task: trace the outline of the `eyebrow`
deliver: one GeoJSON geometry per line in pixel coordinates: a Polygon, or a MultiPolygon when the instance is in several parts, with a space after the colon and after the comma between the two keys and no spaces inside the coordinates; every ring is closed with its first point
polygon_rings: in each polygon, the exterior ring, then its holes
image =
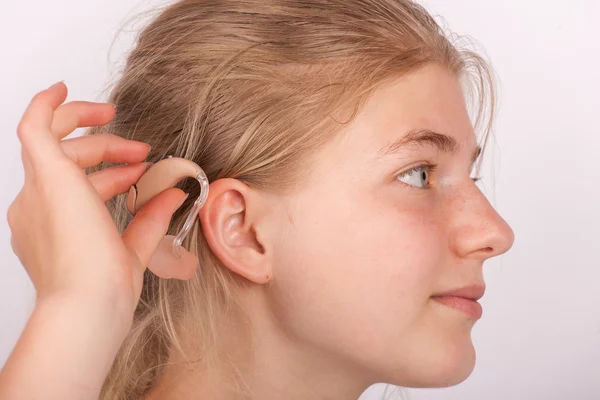
{"type": "MultiPolygon", "coordinates": [[[[460,146],[454,137],[431,130],[431,129],[418,128],[412,130],[401,138],[385,146],[378,151],[377,158],[384,158],[398,153],[407,147],[414,146],[418,147],[423,146],[431,146],[442,152],[449,153],[456,153],[460,147],[460,146]]],[[[471,161],[475,162],[482,152],[481,146],[477,146],[471,161]]]]}

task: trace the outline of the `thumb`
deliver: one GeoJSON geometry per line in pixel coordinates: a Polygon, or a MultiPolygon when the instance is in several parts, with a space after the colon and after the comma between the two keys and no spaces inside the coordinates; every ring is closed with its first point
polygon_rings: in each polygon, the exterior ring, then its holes
{"type": "Polygon", "coordinates": [[[176,188],[169,188],[155,196],[144,205],[136,214],[121,236],[125,244],[131,251],[135,252],[137,256],[144,268],[148,265],[149,261],[166,234],[173,214],[181,205],[183,201],[187,198],[187,194],[180,189],[176,188]]]}

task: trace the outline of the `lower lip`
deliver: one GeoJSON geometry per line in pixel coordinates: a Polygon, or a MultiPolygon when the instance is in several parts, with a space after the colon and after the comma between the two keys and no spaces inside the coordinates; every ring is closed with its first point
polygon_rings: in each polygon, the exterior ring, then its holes
{"type": "Polygon", "coordinates": [[[482,316],[482,306],[476,301],[469,299],[461,297],[451,296],[442,296],[438,297],[431,297],[436,301],[445,305],[463,312],[469,316],[474,319],[480,319],[482,316]]]}

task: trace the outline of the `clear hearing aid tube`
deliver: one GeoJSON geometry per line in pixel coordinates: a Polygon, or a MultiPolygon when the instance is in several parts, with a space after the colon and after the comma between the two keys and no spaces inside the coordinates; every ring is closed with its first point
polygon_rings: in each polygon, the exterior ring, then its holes
{"type": "Polygon", "coordinates": [[[189,232],[194,223],[196,218],[198,215],[200,210],[204,205],[208,197],[209,183],[208,179],[204,172],[200,171],[196,177],[200,185],[200,193],[198,197],[195,201],[181,229],[174,239],[173,242],[173,253],[176,258],[181,258],[181,248],[183,241],[189,232]]]}

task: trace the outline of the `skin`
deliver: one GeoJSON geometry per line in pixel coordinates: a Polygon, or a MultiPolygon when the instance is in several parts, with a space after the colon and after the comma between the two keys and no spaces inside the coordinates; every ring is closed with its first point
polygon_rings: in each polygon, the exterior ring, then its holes
{"type": "Polygon", "coordinates": [[[473,285],[484,286],[482,266],[485,260],[504,253],[513,245],[514,233],[481,193],[471,174],[479,146],[466,110],[463,93],[456,77],[442,67],[431,65],[379,89],[356,119],[315,155],[311,165],[313,177],[311,184],[288,196],[265,195],[231,179],[214,182],[201,216],[204,233],[211,247],[227,267],[254,283],[238,290],[253,325],[243,330],[235,316],[228,318],[219,334],[251,394],[244,397],[235,393],[197,364],[195,370],[172,365],[151,398],[173,399],[193,393],[199,398],[296,399],[355,399],[372,383],[385,382],[411,387],[437,387],[457,384],[470,376],[476,359],[470,333],[477,318],[434,300],[433,296],[473,285]],[[397,141],[407,140],[410,132],[427,129],[442,133],[455,148],[439,147],[440,140],[421,140],[397,146],[395,151],[381,157],[381,149],[397,141]],[[428,168],[402,174],[425,163],[438,165],[426,180],[421,177],[428,168]],[[248,354],[247,348],[254,349],[255,358],[248,354]]]}
{"type": "MultiPolygon", "coordinates": [[[[442,67],[429,66],[379,89],[352,123],[313,155],[311,183],[289,196],[262,193],[235,179],[212,181],[208,199],[200,214],[203,232],[210,247],[223,264],[249,283],[236,289],[244,307],[242,314],[232,312],[220,320],[218,335],[235,367],[219,372],[238,375],[238,385],[209,372],[201,365],[180,365],[183,355],[173,352],[172,362],[149,399],[203,398],[218,399],[355,399],[373,382],[387,382],[405,386],[448,386],[464,380],[474,368],[475,356],[470,334],[476,318],[436,301],[433,296],[483,282],[482,262],[507,251],[514,241],[513,232],[483,196],[470,176],[477,145],[457,79],[442,67]],[[453,152],[433,146],[441,140],[425,140],[397,146],[397,151],[381,158],[379,150],[417,130],[430,129],[448,136],[457,145],[453,152]],[[405,173],[426,162],[438,165],[422,180],[424,170],[405,173]]],[[[141,274],[165,233],[171,215],[184,195],[179,189],[166,190],[143,207],[121,239],[103,202],[124,191],[143,174],[142,162],[148,152],[140,144],[111,137],[60,140],[77,127],[104,124],[114,118],[114,111],[105,104],[81,103],[63,105],[67,88],[62,83],[37,95],[27,109],[17,131],[23,147],[25,184],[9,211],[13,248],[35,284],[39,302],[11,357],[0,374],[0,398],[96,398],[118,348],[130,328],[141,285],[141,274]],[[86,177],[80,169],[106,159],[132,165],[86,177]]],[[[182,272],[152,270],[159,275],[184,279],[191,275],[190,266],[181,264],[182,272]]],[[[187,357],[194,357],[195,337],[182,337],[187,357]]]]}
{"type": "Polygon", "coordinates": [[[146,169],[144,161],[149,151],[146,144],[107,135],[63,139],[77,128],[107,124],[114,118],[115,110],[111,104],[76,101],[63,104],[67,96],[67,88],[64,83],[58,83],[34,95],[17,126],[17,134],[22,147],[24,185],[7,210],[7,219],[11,232],[11,246],[31,279],[36,291],[36,306],[14,349],[0,372],[0,399],[42,398],[79,399],[98,398],[102,384],[121,344],[130,329],[134,310],[141,292],[143,272],[158,245],[166,233],[172,215],[185,195],[180,189],[170,188],[152,199],[136,216],[123,235],[119,233],[104,202],[125,191],[136,182],[146,169]],[[104,161],[129,164],[86,175],[83,170],[104,161]]]}

